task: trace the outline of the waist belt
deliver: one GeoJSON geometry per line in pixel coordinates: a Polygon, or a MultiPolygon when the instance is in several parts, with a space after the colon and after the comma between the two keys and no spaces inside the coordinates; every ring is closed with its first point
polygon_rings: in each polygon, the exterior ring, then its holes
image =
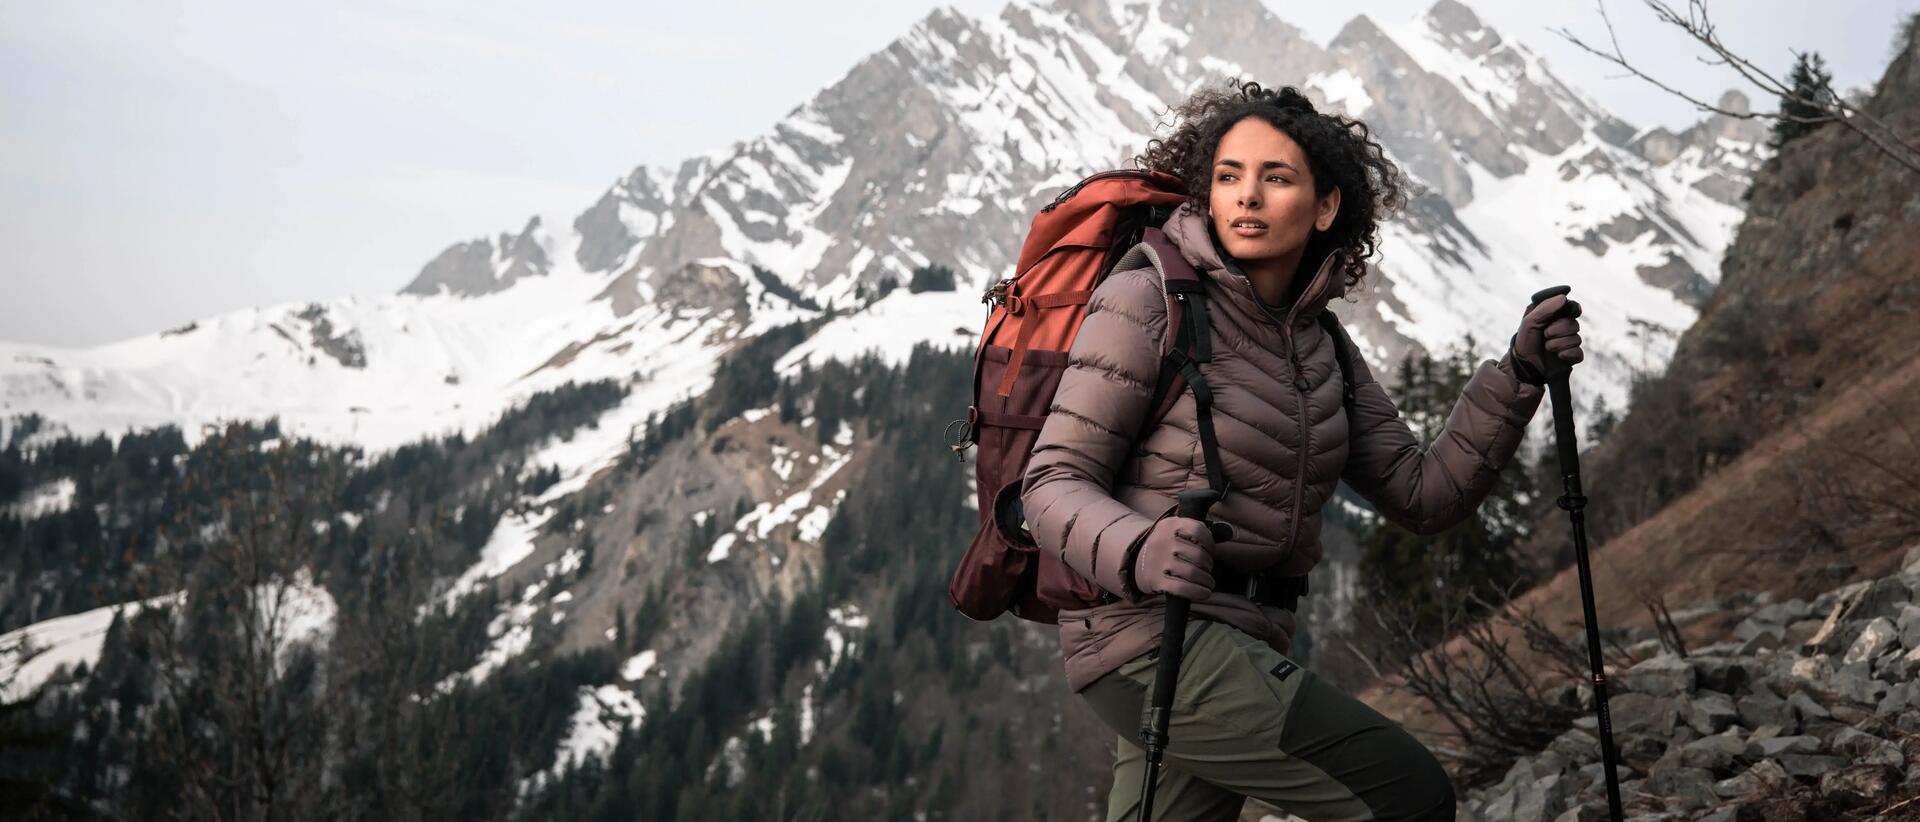
{"type": "Polygon", "coordinates": [[[1285,576],[1272,572],[1265,572],[1250,574],[1216,565],[1214,572],[1215,582],[1214,591],[1242,596],[1259,605],[1277,607],[1290,611],[1297,611],[1299,597],[1309,592],[1307,575],[1285,576]]]}

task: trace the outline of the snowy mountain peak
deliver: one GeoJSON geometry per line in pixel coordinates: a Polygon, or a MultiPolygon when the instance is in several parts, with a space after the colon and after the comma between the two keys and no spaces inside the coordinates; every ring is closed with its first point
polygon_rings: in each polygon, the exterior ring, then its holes
{"type": "Polygon", "coordinates": [[[1325,109],[1364,118],[1372,134],[1421,189],[1411,208],[1386,227],[1368,302],[1337,309],[1372,357],[1388,363],[1405,352],[1442,347],[1472,330],[1481,340],[1504,339],[1525,295],[1549,283],[1575,282],[1595,323],[1664,329],[1656,342],[1630,352],[1594,349],[1588,385],[1621,406],[1629,370],[1657,365],[1713,285],[1759,143],[1743,121],[1713,117],[1680,134],[1637,131],[1553,76],[1542,59],[1453,0],[1386,27],[1356,15],[1324,49],[1256,0],[1018,0],[985,19],[938,7],[759,135],[671,164],[636,165],[579,214],[533,218],[521,230],[450,245],[398,294],[368,302],[334,301],[312,318],[298,304],[210,319],[195,332],[79,352],[0,346],[0,396],[9,411],[40,410],[81,430],[277,413],[321,436],[391,444],[414,435],[477,425],[528,393],[570,379],[620,378],[648,387],[630,413],[642,413],[705,386],[714,360],[745,337],[785,322],[826,319],[782,366],[876,348],[902,355],[917,341],[970,345],[979,323],[978,288],[1008,272],[1036,208],[1088,173],[1123,166],[1165,127],[1168,109],[1199,87],[1234,77],[1300,87],[1325,109]],[[886,290],[933,264],[956,271],[955,291],[886,290]],[[218,370],[191,361],[217,350],[218,370]]]}
{"type": "Polygon", "coordinates": [[[1503,43],[1498,33],[1484,24],[1470,8],[1456,0],[1438,0],[1421,18],[1438,40],[1447,44],[1455,50],[1468,57],[1482,57],[1495,49],[1503,43]]]}

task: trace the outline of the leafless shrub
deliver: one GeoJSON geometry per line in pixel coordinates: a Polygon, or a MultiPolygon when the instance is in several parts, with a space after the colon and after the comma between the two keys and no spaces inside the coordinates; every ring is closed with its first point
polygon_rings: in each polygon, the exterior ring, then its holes
{"type": "Polygon", "coordinates": [[[1681,657],[1686,657],[1688,653],[1684,640],[1666,605],[1664,594],[1655,595],[1642,591],[1636,597],[1648,611],[1657,632],[1659,640],[1663,648],[1681,657]]]}
{"type": "MultiPolygon", "coordinates": [[[[1423,641],[1424,631],[1391,608],[1368,609],[1370,648],[1350,646],[1348,650],[1374,671],[1380,683],[1414,695],[1430,706],[1447,727],[1438,734],[1446,742],[1435,749],[1449,761],[1463,783],[1477,786],[1497,779],[1516,757],[1538,752],[1567,728],[1582,710],[1576,684],[1591,680],[1587,652],[1577,627],[1570,640],[1529,609],[1512,602],[1498,609],[1478,598],[1452,611],[1447,618],[1449,642],[1432,648],[1423,641]],[[1470,618],[1471,613],[1492,613],[1486,618],[1470,618]]],[[[1615,636],[1605,648],[1611,664],[1624,665],[1632,660],[1615,636]]]]}
{"type": "Polygon", "coordinates": [[[1807,440],[1780,464],[1792,490],[1792,508],[1785,514],[1786,524],[1804,551],[1872,555],[1906,546],[1920,538],[1920,468],[1897,455],[1920,453],[1920,443],[1910,417],[1875,394],[1868,399],[1874,406],[1873,418],[1884,424],[1890,440],[1903,441],[1905,445],[1862,443],[1842,437],[1829,437],[1817,442],[1807,440]]]}

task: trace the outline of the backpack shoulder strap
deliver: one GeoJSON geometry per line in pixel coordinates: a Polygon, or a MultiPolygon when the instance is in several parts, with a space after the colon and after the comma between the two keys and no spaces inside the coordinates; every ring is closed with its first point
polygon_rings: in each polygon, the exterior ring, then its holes
{"type": "Polygon", "coordinates": [[[1335,345],[1336,359],[1343,378],[1343,403],[1351,414],[1357,393],[1353,361],[1354,353],[1354,345],[1335,315],[1330,310],[1322,310],[1319,316],[1319,321],[1335,345]]]}
{"type": "Polygon", "coordinates": [[[1197,408],[1196,423],[1209,486],[1224,497],[1229,489],[1218,450],[1211,410],[1212,395],[1210,385],[1197,365],[1211,360],[1211,339],[1204,280],[1157,227],[1144,231],[1142,239],[1161,277],[1168,304],[1167,336],[1162,346],[1163,356],[1152,405],[1153,411],[1142,433],[1165,416],[1178,396],[1177,383],[1183,379],[1194,396],[1197,408]]]}

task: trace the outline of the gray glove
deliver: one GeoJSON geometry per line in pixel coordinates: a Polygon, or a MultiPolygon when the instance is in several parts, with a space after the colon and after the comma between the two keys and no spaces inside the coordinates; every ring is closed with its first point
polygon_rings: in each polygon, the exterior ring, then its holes
{"type": "Polygon", "coordinates": [[[1165,516],[1157,521],[1142,541],[1133,562],[1133,585],[1143,596],[1159,593],[1202,602],[1211,595],[1215,582],[1212,575],[1214,539],[1207,523],[1179,516],[1165,516]]]}
{"type": "Polygon", "coordinates": [[[1583,360],[1578,321],[1570,316],[1555,317],[1571,303],[1572,308],[1567,312],[1576,316],[1580,313],[1578,302],[1570,300],[1566,294],[1560,294],[1542,301],[1524,316],[1519,330],[1510,339],[1511,356],[1516,374],[1522,382],[1537,385],[1545,385],[1547,356],[1556,356],[1569,365],[1583,360]]]}

